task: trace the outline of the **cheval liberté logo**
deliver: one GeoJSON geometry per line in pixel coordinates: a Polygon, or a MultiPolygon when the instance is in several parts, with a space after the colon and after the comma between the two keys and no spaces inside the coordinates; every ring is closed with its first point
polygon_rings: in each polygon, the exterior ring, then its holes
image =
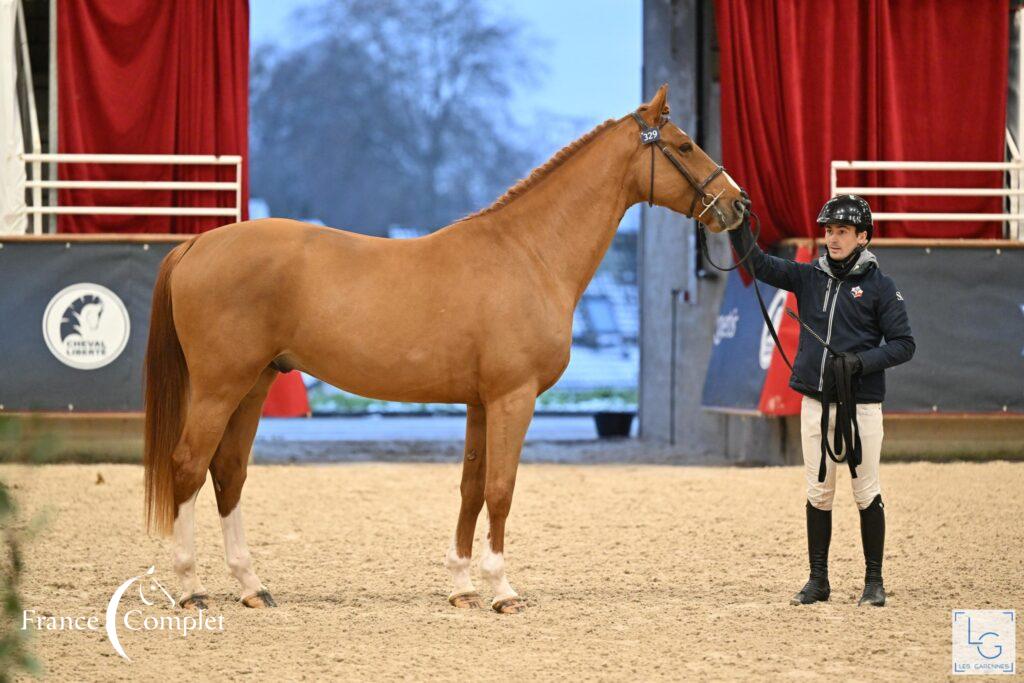
{"type": "Polygon", "coordinates": [[[114,361],[126,347],[130,332],[130,319],[126,308],[120,298],[106,287],[91,283],[76,283],[58,292],[50,301],[45,310],[42,323],[43,336],[49,349],[58,360],[73,368],[87,370],[100,368],[114,361]]]}
{"type": "MultiPolygon", "coordinates": [[[[167,631],[179,633],[184,637],[199,631],[224,631],[223,615],[213,616],[201,609],[195,614],[182,614],[171,595],[154,577],[155,567],[151,566],[146,573],[130,578],[119,586],[112,595],[106,607],[104,628],[111,644],[116,653],[127,661],[131,661],[120,641],[119,628],[134,632],[143,631],[167,631]],[[160,606],[177,612],[172,614],[145,614],[142,608],[137,607],[126,610],[118,619],[118,611],[125,594],[137,583],[139,599],[144,607],[160,606]],[[147,592],[156,598],[147,598],[147,592]],[[139,581],[147,577],[150,582],[139,581]]],[[[40,615],[36,610],[23,610],[21,629],[26,630],[30,628],[50,631],[59,630],[96,631],[100,629],[99,616],[40,615]]]]}

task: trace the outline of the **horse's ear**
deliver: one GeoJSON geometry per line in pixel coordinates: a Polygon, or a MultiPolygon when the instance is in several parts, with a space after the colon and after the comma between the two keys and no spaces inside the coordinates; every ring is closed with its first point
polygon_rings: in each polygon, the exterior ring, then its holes
{"type": "Polygon", "coordinates": [[[651,101],[640,107],[640,113],[643,119],[651,126],[657,126],[662,116],[667,110],[666,100],[667,101],[668,84],[664,83],[658,90],[651,101]]]}

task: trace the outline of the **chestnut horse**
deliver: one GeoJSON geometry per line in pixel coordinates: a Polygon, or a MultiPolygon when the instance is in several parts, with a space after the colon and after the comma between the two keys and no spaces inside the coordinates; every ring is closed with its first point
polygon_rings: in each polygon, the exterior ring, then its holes
{"type": "Polygon", "coordinates": [[[539,395],[554,384],[569,363],[573,311],[602,259],[628,206],[646,200],[690,216],[701,198],[700,220],[715,232],[738,227],[746,214],[741,189],[682,131],[666,119],[666,85],[651,100],[634,114],[604,123],[560,151],[488,207],[431,234],[410,240],[389,240],[282,219],[267,219],[228,225],[193,238],[171,251],[161,265],[154,290],[146,364],[145,484],[147,528],[174,536],[173,566],[184,588],[178,604],[190,608],[205,607],[206,592],[195,570],[194,503],[208,471],[211,475],[224,534],[227,565],[241,585],[241,601],[248,607],[274,606],[274,600],[256,575],[244,537],[239,501],[263,401],[278,371],[299,369],[344,390],[376,399],[467,404],[467,421],[459,517],[445,563],[454,580],[449,602],[456,607],[482,607],[468,571],[476,519],[486,503],[490,528],[480,567],[492,591],[491,608],[504,613],[521,611],[523,603],[505,576],[504,537],[522,444],[539,395]]]}

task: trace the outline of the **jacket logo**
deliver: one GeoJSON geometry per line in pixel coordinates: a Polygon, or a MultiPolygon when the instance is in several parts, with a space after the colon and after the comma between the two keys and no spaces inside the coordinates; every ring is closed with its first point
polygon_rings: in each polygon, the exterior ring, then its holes
{"type": "Polygon", "coordinates": [[[863,295],[863,291],[861,287],[856,286],[851,289],[851,293],[854,298],[859,298],[863,295]]]}
{"type": "Polygon", "coordinates": [[[896,297],[899,301],[903,301],[904,300],[900,292],[898,290],[896,293],[896,297]]]}

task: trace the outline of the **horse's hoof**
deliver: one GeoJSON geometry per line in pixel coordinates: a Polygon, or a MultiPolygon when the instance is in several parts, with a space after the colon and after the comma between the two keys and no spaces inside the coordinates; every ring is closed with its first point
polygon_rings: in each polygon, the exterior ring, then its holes
{"type": "Polygon", "coordinates": [[[247,607],[256,609],[261,608],[272,608],[278,606],[268,590],[264,589],[252,595],[241,599],[242,604],[247,607]]]}
{"type": "Polygon", "coordinates": [[[501,614],[516,614],[524,611],[526,606],[525,601],[517,596],[513,596],[505,599],[497,600],[492,603],[492,609],[501,614]]]}
{"type": "Polygon", "coordinates": [[[193,594],[184,599],[179,602],[179,606],[184,609],[207,610],[209,609],[206,601],[210,598],[207,594],[193,594]]]}
{"type": "Polygon", "coordinates": [[[457,608],[467,609],[471,608],[476,609],[483,607],[483,603],[481,595],[475,591],[453,595],[449,597],[450,604],[457,608]]]}

